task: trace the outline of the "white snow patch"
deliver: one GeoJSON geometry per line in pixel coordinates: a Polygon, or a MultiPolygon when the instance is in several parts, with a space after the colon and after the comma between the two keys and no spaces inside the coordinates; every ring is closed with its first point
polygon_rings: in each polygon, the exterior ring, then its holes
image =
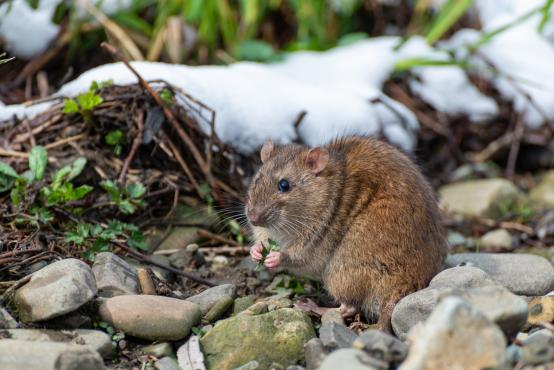
{"type": "MultiPolygon", "coordinates": [[[[515,110],[522,114],[527,125],[531,127],[537,127],[541,125],[547,120],[554,120],[554,45],[543,35],[538,32],[538,27],[541,17],[539,13],[525,21],[495,36],[487,43],[480,47],[478,54],[472,57],[471,61],[478,66],[485,67],[486,63],[490,63],[499,70],[499,74],[487,72],[484,68],[484,75],[488,76],[504,97],[513,102],[515,110]]],[[[491,31],[510,23],[532,10],[544,5],[544,0],[499,0],[493,2],[489,0],[477,0],[475,4],[485,31],[491,31]]],[[[472,44],[480,38],[482,33],[478,31],[465,29],[458,32],[448,41],[444,43],[448,48],[458,51],[458,57],[462,58],[467,55],[459,52],[461,46],[472,44]]],[[[554,23],[551,19],[547,26],[554,28],[554,23]]]]}
{"type": "MultiPolygon", "coordinates": [[[[62,0],[39,0],[37,9],[31,8],[26,0],[11,0],[13,1],[3,3],[0,7],[0,38],[4,43],[4,47],[10,54],[23,59],[29,59],[44,52],[59,32],[59,26],[52,22],[52,18],[56,8],[62,0]]],[[[96,0],[92,2],[99,6],[102,11],[107,14],[112,14],[122,9],[128,8],[132,4],[132,0],[96,0]]],[[[79,7],[79,1],[74,1],[73,6],[79,7]]],[[[84,10],[79,9],[80,13],[87,14],[84,10]]]]}
{"type": "Polygon", "coordinates": [[[58,33],[59,27],[51,22],[52,16],[57,5],[60,0],[41,0],[37,9],[32,9],[25,0],[14,0],[0,5],[0,36],[4,41],[5,45],[5,49],[15,56],[22,58],[30,58],[45,51],[50,43],[58,33]]]}

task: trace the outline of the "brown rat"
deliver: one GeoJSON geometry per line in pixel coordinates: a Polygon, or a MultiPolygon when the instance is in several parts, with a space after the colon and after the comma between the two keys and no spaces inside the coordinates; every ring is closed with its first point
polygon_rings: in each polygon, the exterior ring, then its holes
{"type": "Polygon", "coordinates": [[[342,312],[352,314],[352,308],[361,308],[368,317],[379,316],[378,325],[385,330],[390,330],[390,317],[395,304],[402,297],[426,286],[432,277],[439,271],[446,252],[446,243],[440,221],[439,209],[432,189],[414,163],[405,155],[390,145],[368,137],[344,137],[325,146],[311,149],[297,145],[276,146],[269,140],[261,149],[262,166],[253,179],[248,192],[246,212],[257,242],[251,249],[252,259],[261,260],[261,247],[259,242],[272,238],[281,246],[280,252],[271,252],[264,261],[267,267],[274,268],[280,265],[294,274],[306,274],[319,277],[330,295],[341,305],[342,312]]]}

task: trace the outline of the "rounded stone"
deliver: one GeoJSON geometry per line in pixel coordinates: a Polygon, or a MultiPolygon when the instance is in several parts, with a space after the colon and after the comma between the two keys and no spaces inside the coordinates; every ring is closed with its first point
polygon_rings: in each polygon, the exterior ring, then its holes
{"type": "Polygon", "coordinates": [[[91,269],[87,264],[77,259],[69,258],[51,264],[32,274],[29,282],[16,291],[14,300],[20,319],[24,322],[32,322],[50,319],[74,311],[92,299],[97,294],[95,279],[91,269]]]}
{"type": "Polygon", "coordinates": [[[104,302],[99,309],[99,313],[102,319],[118,329],[132,336],[150,340],[178,340],[187,336],[190,332],[191,328],[199,322],[201,317],[201,311],[197,304],[183,300],[161,296],[145,295],[125,295],[111,298],[104,302]]]}

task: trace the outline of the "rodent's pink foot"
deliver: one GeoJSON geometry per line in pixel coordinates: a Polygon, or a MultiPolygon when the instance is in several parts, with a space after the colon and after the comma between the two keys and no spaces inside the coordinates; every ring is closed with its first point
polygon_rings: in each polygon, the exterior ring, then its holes
{"type": "Polygon", "coordinates": [[[347,305],[345,304],[341,304],[339,308],[338,307],[339,312],[343,318],[351,317],[354,316],[357,312],[357,311],[356,307],[347,305]]]}
{"type": "Polygon", "coordinates": [[[263,248],[261,243],[259,241],[250,248],[250,254],[253,261],[257,262],[261,260],[262,258],[262,250],[263,248]]]}
{"type": "Polygon", "coordinates": [[[282,253],[273,251],[268,254],[266,258],[264,263],[267,268],[272,269],[276,268],[280,265],[281,261],[281,254],[282,253]]]}

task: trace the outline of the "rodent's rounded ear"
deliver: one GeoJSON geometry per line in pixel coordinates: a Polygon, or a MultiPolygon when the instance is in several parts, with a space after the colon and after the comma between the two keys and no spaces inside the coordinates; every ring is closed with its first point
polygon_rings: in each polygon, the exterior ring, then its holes
{"type": "Polygon", "coordinates": [[[326,148],[317,147],[310,150],[306,158],[306,163],[309,168],[311,173],[316,174],[320,173],[327,165],[329,161],[329,153],[326,148]]]}
{"type": "Polygon", "coordinates": [[[274,149],[274,145],[273,140],[269,139],[267,140],[266,140],[261,149],[260,155],[262,163],[264,163],[270,158],[271,154],[274,149]]]}

